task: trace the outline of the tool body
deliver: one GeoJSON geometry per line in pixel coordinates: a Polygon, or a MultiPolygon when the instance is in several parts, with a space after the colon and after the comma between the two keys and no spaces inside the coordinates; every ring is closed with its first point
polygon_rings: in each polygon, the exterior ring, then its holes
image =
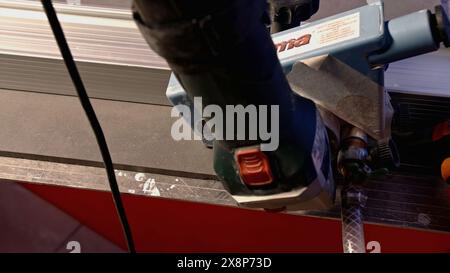
{"type": "MultiPolygon", "coordinates": [[[[448,47],[450,30],[448,19],[442,7],[438,6],[434,14],[427,10],[418,11],[408,15],[385,22],[384,17],[383,1],[371,1],[369,5],[285,31],[277,33],[272,36],[280,62],[295,92],[297,91],[291,80],[304,78],[303,70],[295,75],[295,65],[304,60],[322,56],[331,56],[377,86],[377,96],[374,103],[376,110],[376,116],[353,125],[360,126],[371,122],[376,124],[376,130],[372,130],[371,138],[376,140],[374,147],[390,143],[390,123],[392,116],[388,113],[392,111],[389,100],[389,96],[384,89],[384,73],[389,63],[422,54],[438,50],[442,42],[448,47]]],[[[194,112],[200,110],[193,107],[192,100],[174,77],[172,77],[166,95],[173,105],[189,105],[194,112]]],[[[231,192],[237,201],[244,205],[249,205],[245,200],[250,199],[245,196],[249,192],[231,192]]],[[[341,139],[339,122],[333,125],[326,122],[327,128],[336,127],[334,131],[337,139],[341,139]]],[[[270,199],[270,192],[267,192],[266,201],[270,199]]],[[[324,90],[329,93],[338,92],[335,90],[324,90]]],[[[312,95],[310,99],[320,104],[312,95]]],[[[264,203],[257,203],[257,206],[264,207],[264,203]]],[[[344,123],[352,123],[352,120],[344,120],[344,123]]],[[[224,175],[225,184],[229,183],[224,175]]],[[[354,100],[356,104],[362,100],[354,100]]],[[[363,92],[370,93],[366,90],[359,90],[363,92]]],[[[399,162],[393,162],[395,166],[399,162]]]]}

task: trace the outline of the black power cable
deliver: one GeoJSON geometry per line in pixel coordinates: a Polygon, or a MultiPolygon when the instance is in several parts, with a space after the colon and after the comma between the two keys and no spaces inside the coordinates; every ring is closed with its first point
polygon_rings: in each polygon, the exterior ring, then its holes
{"type": "Polygon", "coordinates": [[[136,253],[131,230],[127,218],[116,179],[113,164],[105,138],[104,134],[88,96],[80,75],[67,42],[66,38],[57,16],[51,0],[40,0],[43,6],[59,48],[78,95],[79,99],[94,132],[103,160],[116,209],[118,215],[122,226],[129,252],[132,253],[136,253]]]}

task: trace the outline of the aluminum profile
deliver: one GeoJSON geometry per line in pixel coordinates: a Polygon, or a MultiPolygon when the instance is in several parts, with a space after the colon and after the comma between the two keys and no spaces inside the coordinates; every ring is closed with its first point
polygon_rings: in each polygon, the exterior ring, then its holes
{"type": "MultiPolygon", "coordinates": [[[[61,5],[56,5],[59,17],[78,65],[91,97],[96,98],[165,105],[169,103],[163,94],[170,76],[170,71],[165,61],[151,51],[132,20],[130,11],[100,8],[80,7],[61,5]]],[[[0,88],[5,89],[48,93],[66,95],[76,95],[64,66],[46,18],[39,3],[24,1],[1,1],[0,9],[0,88]]]]}
{"type": "MultiPolygon", "coordinates": [[[[113,9],[85,6],[73,6],[55,3],[56,8],[75,58],[78,64],[89,93],[92,98],[106,99],[164,105],[170,105],[165,95],[170,73],[167,63],[149,48],[132,19],[130,10],[124,9],[113,9]]],[[[65,95],[76,95],[68,76],[39,1],[18,1],[0,0],[0,89],[16,90],[65,95]]],[[[439,52],[425,55],[391,64],[386,76],[386,87],[388,91],[427,96],[450,97],[450,80],[447,76],[450,72],[450,50],[443,50],[439,52]]],[[[325,12],[330,12],[325,8],[325,12]]]]}

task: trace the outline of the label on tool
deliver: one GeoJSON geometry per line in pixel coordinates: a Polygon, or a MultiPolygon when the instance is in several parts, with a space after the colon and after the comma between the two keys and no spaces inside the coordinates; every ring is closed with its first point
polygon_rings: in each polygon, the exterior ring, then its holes
{"type": "Polygon", "coordinates": [[[304,28],[287,34],[276,37],[273,39],[280,59],[289,57],[315,50],[331,45],[360,37],[360,13],[358,12],[313,26],[304,28]]]}

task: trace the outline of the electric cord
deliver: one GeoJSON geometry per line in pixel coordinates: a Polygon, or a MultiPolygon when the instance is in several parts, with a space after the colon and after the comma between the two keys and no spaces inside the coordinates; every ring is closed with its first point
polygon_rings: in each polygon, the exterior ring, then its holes
{"type": "Polygon", "coordinates": [[[114,168],[109,150],[105,138],[103,131],[88,96],[75,62],[68,44],[64,33],[51,0],[41,0],[42,4],[60,51],[77,93],[82,106],[88,119],[94,133],[104,162],[104,166],[106,171],[110,188],[115,206],[124,234],[129,253],[134,253],[136,252],[130,226],[126,215],[115,174],[114,168]]]}

